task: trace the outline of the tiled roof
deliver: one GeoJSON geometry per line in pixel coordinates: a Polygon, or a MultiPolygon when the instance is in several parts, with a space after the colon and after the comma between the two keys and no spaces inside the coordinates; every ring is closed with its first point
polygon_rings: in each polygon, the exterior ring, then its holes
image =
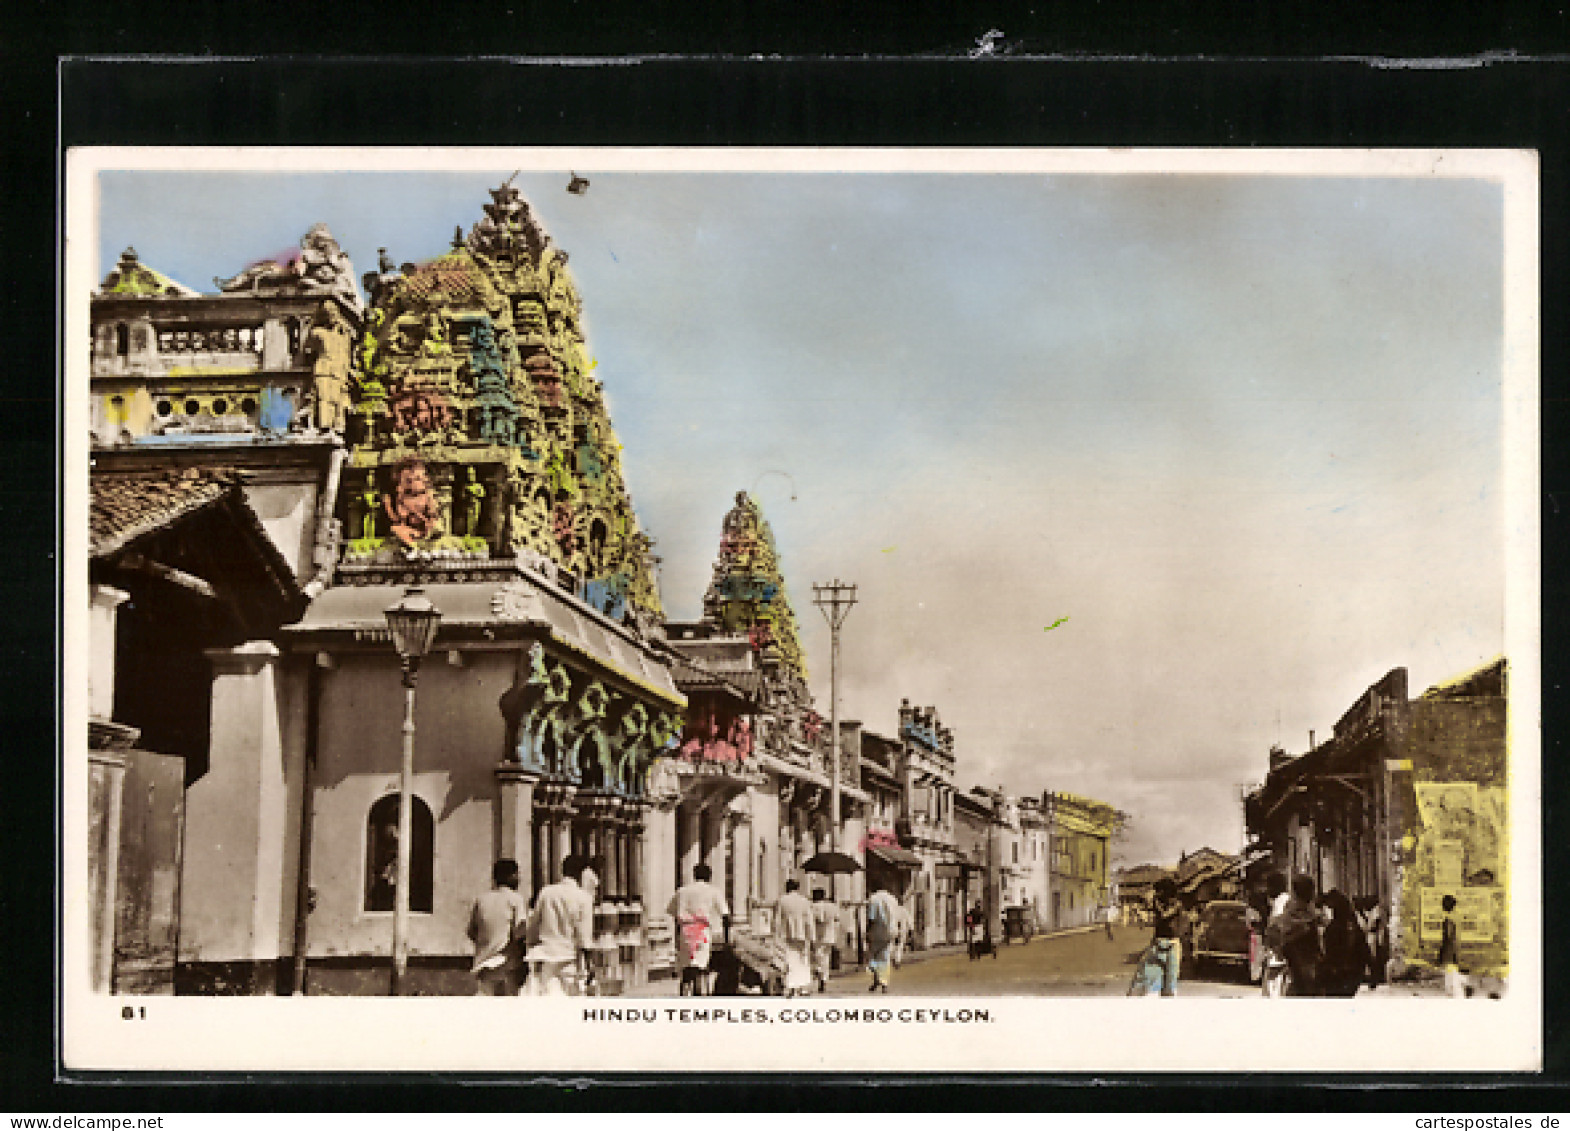
{"type": "Polygon", "coordinates": [[[198,469],[93,473],[90,479],[90,543],[92,557],[102,557],[115,553],[141,537],[164,528],[194,512],[218,502],[239,489],[240,477],[232,468],[198,469]]]}
{"type": "Polygon", "coordinates": [[[498,296],[494,287],[467,252],[454,251],[421,265],[403,277],[403,286],[407,294],[424,301],[439,292],[449,301],[461,302],[493,300],[498,296]]]}
{"type": "Polygon", "coordinates": [[[718,672],[699,667],[685,658],[679,658],[672,664],[672,674],[675,684],[685,693],[695,690],[713,688],[739,695],[746,698],[757,698],[762,686],[762,673],[754,671],[732,671],[718,672]]]}

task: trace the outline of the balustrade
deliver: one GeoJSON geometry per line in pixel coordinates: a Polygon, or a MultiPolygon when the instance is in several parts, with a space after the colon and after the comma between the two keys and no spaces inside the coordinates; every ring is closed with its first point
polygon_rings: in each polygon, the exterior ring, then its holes
{"type": "Polygon", "coordinates": [[[263,348],[263,327],[260,323],[215,327],[181,328],[162,326],[156,329],[158,351],[163,354],[219,353],[249,353],[260,355],[263,348]]]}

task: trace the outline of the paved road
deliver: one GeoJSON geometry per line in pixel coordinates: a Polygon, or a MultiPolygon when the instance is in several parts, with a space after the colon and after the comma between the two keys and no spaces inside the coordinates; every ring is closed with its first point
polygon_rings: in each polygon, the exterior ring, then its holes
{"type": "MultiPolygon", "coordinates": [[[[1091,996],[1122,995],[1127,992],[1136,961],[1150,937],[1149,928],[1117,927],[1110,941],[1102,929],[1045,937],[998,947],[997,956],[971,960],[964,952],[921,958],[893,972],[889,996],[1091,996]]],[[[1259,988],[1249,985],[1241,965],[1233,973],[1222,969],[1180,982],[1179,993],[1185,996],[1238,997],[1259,995],[1259,988]]],[[[862,971],[833,978],[828,991],[831,996],[864,994],[871,978],[862,971]]]]}

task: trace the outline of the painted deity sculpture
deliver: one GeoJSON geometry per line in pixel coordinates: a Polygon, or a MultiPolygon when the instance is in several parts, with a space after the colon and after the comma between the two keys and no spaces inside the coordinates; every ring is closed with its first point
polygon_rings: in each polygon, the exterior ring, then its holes
{"type": "Polygon", "coordinates": [[[390,476],[390,490],[383,495],[383,506],[389,518],[391,533],[408,547],[429,540],[439,533],[439,507],[425,463],[416,459],[405,459],[394,466],[390,476]]]}

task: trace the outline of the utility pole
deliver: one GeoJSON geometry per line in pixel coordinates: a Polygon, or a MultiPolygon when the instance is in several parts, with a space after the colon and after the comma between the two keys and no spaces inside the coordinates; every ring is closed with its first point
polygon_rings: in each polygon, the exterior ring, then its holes
{"type": "MultiPolygon", "coordinates": [[[[831,683],[830,706],[831,743],[831,849],[837,852],[840,848],[841,802],[840,781],[841,737],[838,721],[839,684],[838,680],[840,629],[857,599],[857,586],[853,584],[842,584],[837,577],[833,582],[826,584],[813,583],[813,603],[821,610],[831,629],[831,683]]],[[[838,874],[831,877],[836,903],[838,903],[838,874]]]]}

